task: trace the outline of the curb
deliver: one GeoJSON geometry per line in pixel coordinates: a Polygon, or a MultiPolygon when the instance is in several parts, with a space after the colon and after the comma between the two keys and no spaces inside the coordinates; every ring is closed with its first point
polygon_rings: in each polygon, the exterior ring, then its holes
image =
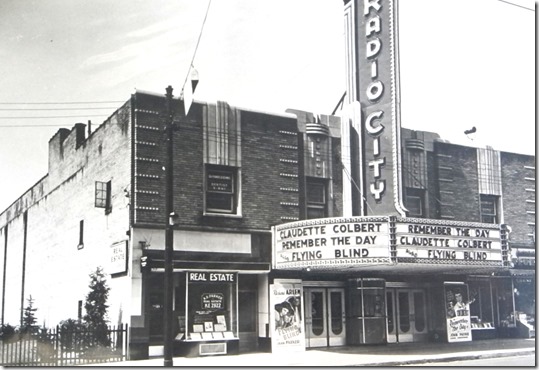
{"type": "Polygon", "coordinates": [[[351,365],[349,366],[366,366],[371,367],[382,366],[393,367],[391,366],[413,365],[426,364],[436,362],[450,362],[457,361],[481,359],[496,358],[528,355],[535,354],[535,349],[530,349],[528,350],[518,350],[514,352],[492,353],[487,353],[471,355],[456,355],[452,356],[435,358],[417,359],[398,361],[379,362],[371,363],[367,363],[351,365]]]}

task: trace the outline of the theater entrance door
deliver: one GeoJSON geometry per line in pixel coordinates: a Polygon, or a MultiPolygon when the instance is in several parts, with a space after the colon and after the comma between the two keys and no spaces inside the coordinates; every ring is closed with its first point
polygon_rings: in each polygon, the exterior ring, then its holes
{"type": "Polygon", "coordinates": [[[340,346],[346,344],[345,302],[344,303],[345,292],[344,288],[304,288],[305,306],[305,324],[306,346],[311,347],[340,346]]]}
{"type": "Polygon", "coordinates": [[[387,288],[386,291],[388,326],[388,342],[409,342],[424,341],[427,337],[426,293],[424,289],[402,288],[387,288]]]}

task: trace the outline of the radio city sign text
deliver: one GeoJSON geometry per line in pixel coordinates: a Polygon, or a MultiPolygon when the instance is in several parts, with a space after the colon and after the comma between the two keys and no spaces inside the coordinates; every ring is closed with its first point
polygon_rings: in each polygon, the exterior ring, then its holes
{"type": "MultiPolygon", "coordinates": [[[[366,89],[365,94],[370,103],[376,103],[384,94],[385,85],[379,78],[378,67],[378,58],[382,51],[382,42],[379,36],[382,30],[382,23],[380,15],[381,6],[380,0],[370,1],[366,0],[364,3],[364,15],[366,18],[365,25],[366,47],[365,57],[366,57],[366,65],[370,66],[370,74],[371,80],[366,89]]],[[[385,127],[380,122],[385,113],[381,108],[368,114],[365,120],[365,128],[368,133],[373,139],[373,159],[368,162],[369,167],[374,171],[374,179],[370,185],[370,192],[378,202],[382,197],[385,191],[386,182],[382,177],[382,168],[386,162],[386,157],[381,155],[382,151],[380,138],[384,131],[385,127]]]]}

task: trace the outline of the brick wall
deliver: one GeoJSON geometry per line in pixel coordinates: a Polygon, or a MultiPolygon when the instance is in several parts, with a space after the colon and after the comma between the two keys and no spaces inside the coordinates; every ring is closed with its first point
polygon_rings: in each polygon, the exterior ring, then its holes
{"type": "Polygon", "coordinates": [[[437,180],[439,189],[438,193],[438,197],[440,205],[440,219],[445,219],[461,221],[480,222],[480,211],[478,187],[477,158],[476,149],[472,147],[468,147],[441,142],[434,142],[434,152],[437,170],[437,180]]]}
{"type": "MultiPolygon", "coordinates": [[[[202,104],[196,103],[191,108],[189,115],[183,119],[174,135],[174,209],[179,216],[178,227],[203,227],[232,228],[236,230],[269,230],[271,225],[285,222],[282,218],[299,218],[298,165],[298,140],[296,119],[290,117],[240,110],[241,122],[241,218],[221,216],[205,216],[203,203],[204,184],[202,104]]],[[[164,161],[163,119],[160,115],[164,108],[164,98],[137,94],[135,147],[136,159],[136,210],[135,223],[141,225],[145,224],[162,225],[165,217],[164,210],[165,203],[164,172],[162,168],[164,161]]]]}
{"type": "Polygon", "coordinates": [[[511,228],[510,241],[512,245],[528,246],[533,247],[534,243],[532,239],[528,234],[532,233],[535,228],[535,157],[531,156],[504,152],[500,152],[502,180],[502,191],[504,223],[508,224],[511,228]]]}

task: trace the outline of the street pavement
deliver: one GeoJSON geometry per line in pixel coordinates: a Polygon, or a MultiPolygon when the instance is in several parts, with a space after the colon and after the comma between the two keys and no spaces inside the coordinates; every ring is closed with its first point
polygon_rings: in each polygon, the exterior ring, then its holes
{"type": "MultiPolygon", "coordinates": [[[[530,339],[495,339],[456,343],[436,343],[432,342],[422,343],[398,343],[379,345],[373,345],[334,347],[318,349],[308,349],[304,351],[292,353],[264,353],[260,352],[235,355],[207,356],[193,358],[175,357],[173,361],[173,366],[184,367],[233,367],[248,366],[252,367],[261,366],[265,367],[278,366],[290,367],[295,366],[307,367],[328,366],[365,366],[369,367],[382,366],[386,367],[406,365],[427,366],[431,362],[447,362],[447,366],[451,366],[451,361],[485,358],[516,356],[535,354],[535,338],[530,339]]],[[[163,366],[163,357],[158,357],[145,360],[129,361],[101,364],[92,364],[92,366],[155,367],[163,366]]]]}

